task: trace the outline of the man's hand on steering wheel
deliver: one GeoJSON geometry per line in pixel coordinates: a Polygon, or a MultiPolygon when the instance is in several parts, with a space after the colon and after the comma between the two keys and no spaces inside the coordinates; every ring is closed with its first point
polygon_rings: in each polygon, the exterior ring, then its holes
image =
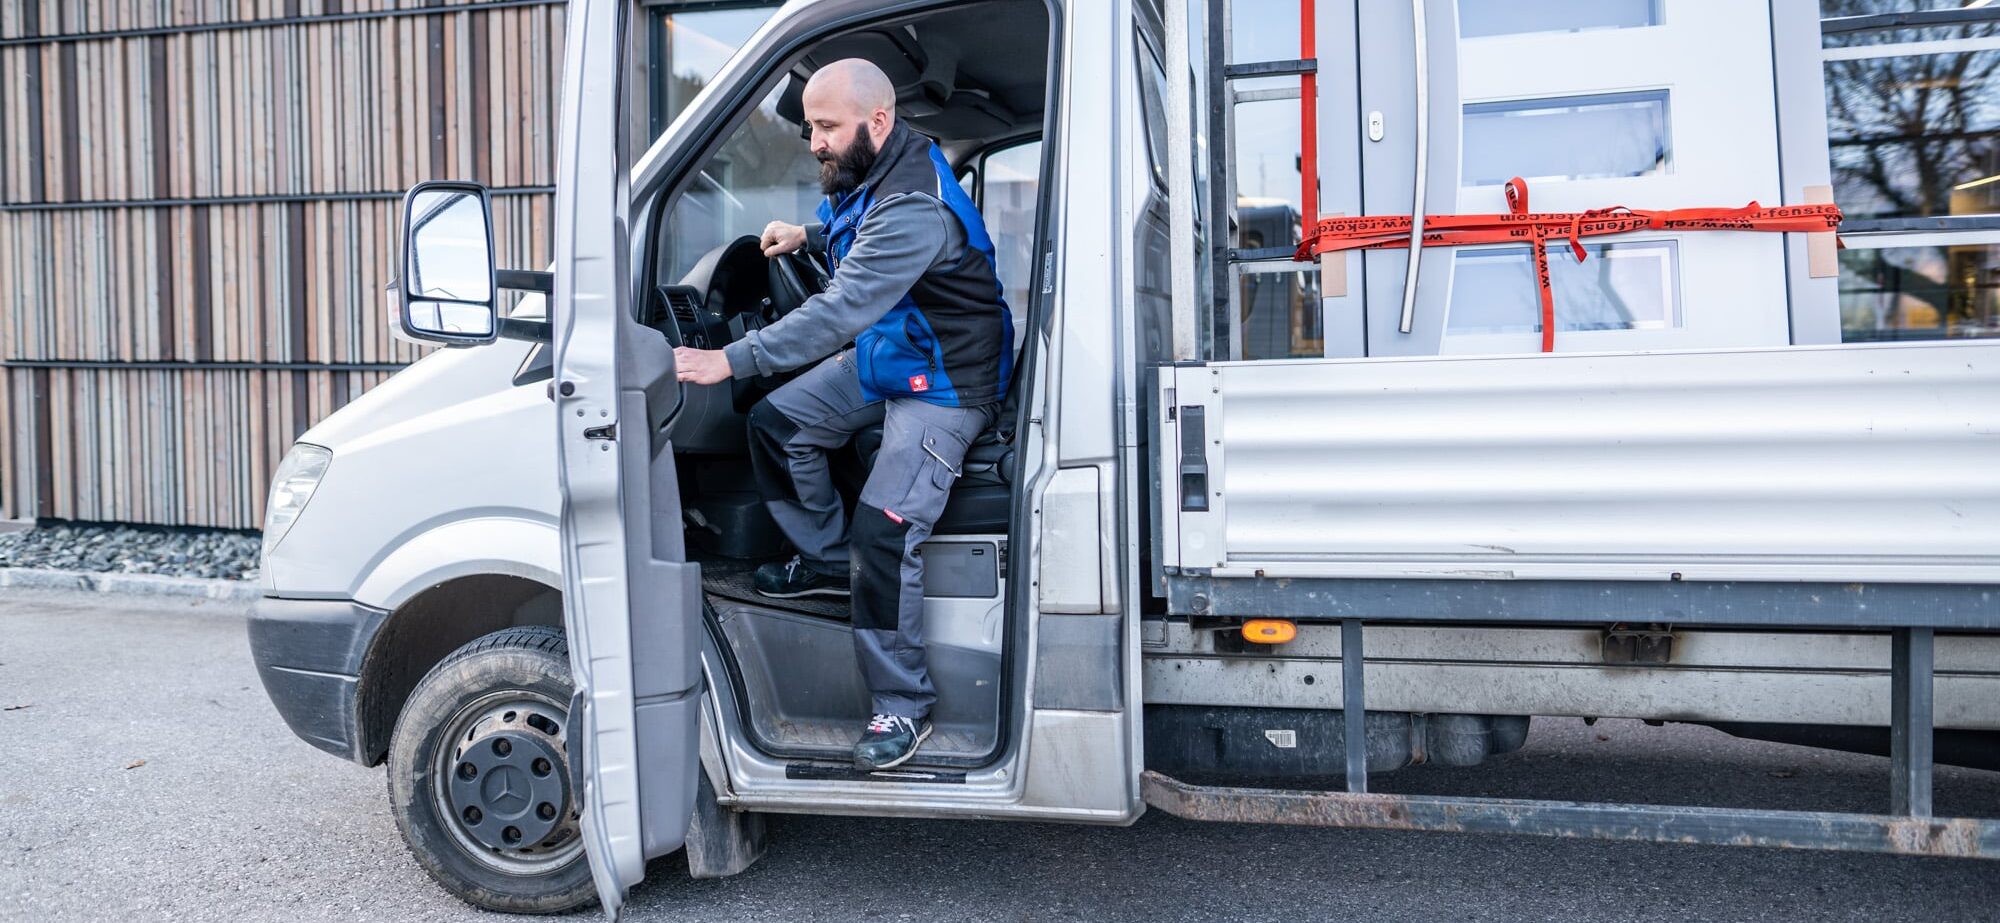
{"type": "Polygon", "coordinates": [[[806,233],[804,227],[774,220],[766,227],[760,240],[761,249],[768,261],[767,276],[771,296],[764,302],[762,318],[765,325],[774,324],[807,301],[812,296],[825,290],[831,278],[822,262],[806,245],[806,233]]]}
{"type": "Polygon", "coordinates": [[[773,221],[766,226],[760,238],[760,244],[765,257],[775,257],[799,250],[807,244],[807,237],[804,227],[779,221],[773,221]]]}

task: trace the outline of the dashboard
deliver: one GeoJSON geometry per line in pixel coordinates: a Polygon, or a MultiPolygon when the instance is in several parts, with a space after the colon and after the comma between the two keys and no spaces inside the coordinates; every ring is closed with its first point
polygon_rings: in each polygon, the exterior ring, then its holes
{"type": "Polygon", "coordinates": [[[767,263],[756,237],[742,236],[705,254],[677,284],[656,284],[642,322],[666,335],[671,343],[702,349],[719,349],[761,325],[770,293],[767,263]]]}
{"type": "MultiPolygon", "coordinates": [[[[763,254],[757,237],[745,235],[705,253],[676,284],[655,284],[641,320],[647,326],[660,331],[673,345],[716,350],[763,326],[770,289],[768,260],[763,254]]],[[[784,381],[789,375],[732,380],[708,386],[684,385],[682,409],[674,425],[673,438],[677,451],[740,454],[746,445],[745,415],[756,402],[784,381]]]]}

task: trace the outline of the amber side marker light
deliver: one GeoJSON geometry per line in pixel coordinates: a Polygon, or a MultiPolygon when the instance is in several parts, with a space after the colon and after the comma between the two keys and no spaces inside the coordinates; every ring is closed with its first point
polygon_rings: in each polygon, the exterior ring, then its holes
{"type": "Polygon", "coordinates": [[[1242,627],[1242,635],[1246,641],[1264,644],[1281,644],[1293,640],[1296,635],[1296,625],[1289,620],[1263,619],[1254,619],[1246,622],[1242,627]]]}

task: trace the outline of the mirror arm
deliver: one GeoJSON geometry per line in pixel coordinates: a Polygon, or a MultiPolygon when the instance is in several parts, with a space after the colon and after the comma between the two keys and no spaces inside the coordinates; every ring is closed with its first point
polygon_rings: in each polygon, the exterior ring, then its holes
{"type": "Polygon", "coordinates": [[[508,317],[498,318],[499,326],[497,332],[498,338],[544,343],[551,343],[552,335],[551,325],[548,321],[508,317]]]}
{"type": "Polygon", "coordinates": [[[495,283],[498,288],[512,290],[537,292],[549,297],[553,293],[554,281],[553,273],[548,271],[508,270],[495,271],[495,283]]]}
{"type": "MultiPolygon", "coordinates": [[[[495,286],[501,289],[538,292],[546,296],[552,296],[554,284],[554,274],[548,271],[508,270],[495,271],[495,286]]],[[[497,335],[501,338],[543,343],[549,343],[552,339],[551,325],[548,321],[506,317],[498,318],[499,324],[497,335]]]]}

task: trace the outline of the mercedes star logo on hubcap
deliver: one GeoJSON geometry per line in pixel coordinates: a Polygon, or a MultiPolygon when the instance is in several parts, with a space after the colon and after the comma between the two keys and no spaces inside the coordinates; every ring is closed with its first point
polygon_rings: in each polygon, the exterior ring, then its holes
{"type": "Polygon", "coordinates": [[[499,766],[488,773],[482,792],[483,798],[491,807],[493,813],[508,817],[517,816],[526,810],[530,802],[526,780],[522,778],[521,771],[511,766],[499,766]]]}

